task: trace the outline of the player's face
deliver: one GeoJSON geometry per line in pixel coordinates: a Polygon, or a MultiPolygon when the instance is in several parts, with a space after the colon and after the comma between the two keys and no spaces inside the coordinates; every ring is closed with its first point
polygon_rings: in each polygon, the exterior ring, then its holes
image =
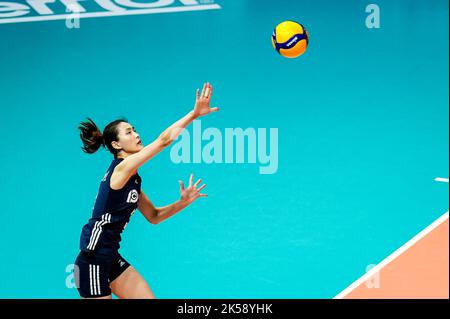
{"type": "Polygon", "coordinates": [[[125,122],[121,122],[118,127],[119,132],[118,139],[118,143],[126,153],[135,153],[140,151],[144,146],[141,140],[139,135],[131,124],[125,122]]]}

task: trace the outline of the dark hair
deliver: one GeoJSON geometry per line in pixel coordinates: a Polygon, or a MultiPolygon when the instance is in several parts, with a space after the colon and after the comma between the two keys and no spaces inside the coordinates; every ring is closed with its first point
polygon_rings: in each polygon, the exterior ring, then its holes
{"type": "Polygon", "coordinates": [[[80,137],[83,143],[82,150],[86,153],[92,154],[96,152],[101,146],[105,147],[106,146],[116,159],[118,151],[110,144],[114,141],[118,141],[118,125],[123,122],[128,123],[128,120],[124,118],[120,118],[112,122],[107,125],[102,133],[98,127],[91,118],[87,118],[87,121],[81,122],[78,128],[80,131],[80,137]]]}

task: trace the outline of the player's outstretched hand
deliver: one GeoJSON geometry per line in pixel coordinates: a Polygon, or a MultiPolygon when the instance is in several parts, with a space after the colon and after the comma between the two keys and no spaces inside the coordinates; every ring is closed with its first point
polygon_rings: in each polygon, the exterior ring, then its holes
{"type": "Polygon", "coordinates": [[[204,83],[202,91],[200,95],[200,89],[197,89],[196,94],[196,102],[195,104],[193,113],[196,118],[202,116],[206,115],[210,113],[219,111],[219,107],[215,107],[211,108],[210,103],[213,91],[212,85],[209,83],[204,83]]]}

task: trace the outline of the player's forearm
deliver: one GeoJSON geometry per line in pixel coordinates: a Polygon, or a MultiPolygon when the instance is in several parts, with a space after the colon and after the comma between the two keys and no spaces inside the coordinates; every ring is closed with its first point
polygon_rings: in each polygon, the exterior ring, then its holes
{"type": "Polygon", "coordinates": [[[191,111],[182,118],[163,131],[159,137],[160,140],[163,146],[165,147],[171,144],[188,125],[196,119],[196,118],[193,111],[191,111]]]}
{"type": "Polygon", "coordinates": [[[180,200],[177,201],[169,205],[162,207],[160,207],[156,208],[156,215],[153,219],[153,223],[157,224],[169,218],[188,206],[188,204],[180,199],[180,200]]]}
{"type": "Polygon", "coordinates": [[[196,118],[193,113],[193,110],[174,123],[165,130],[161,134],[157,139],[150,144],[145,147],[139,152],[130,156],[126,160],[126,169],[131,172],[134,171],[160,152],[166,147],[170,145],[176,139],[183,129],[184,129],[196,118]]]}

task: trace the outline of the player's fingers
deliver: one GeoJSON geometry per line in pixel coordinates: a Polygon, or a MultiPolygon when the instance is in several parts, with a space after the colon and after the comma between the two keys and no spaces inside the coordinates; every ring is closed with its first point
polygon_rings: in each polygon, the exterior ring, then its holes
{"type": "Polygon", "coordinates": [[[196,99],[197,101],[200,97],[200,91],[198,88],[196,91],[196,99]]]}
{"type": "Polygon", "coordinates": [[[193,186],[192,185],[193,180],[194,176],[192,173],[190,176],[189,183],[189,187],[193,186]]]}
{"type": "Polygon", "coordinates": [[[185,189],[184,184],[180,179],[179,182],[181,191],[182,190],[184,190],[185,189]]]}
{"type": "Polygon", "coordinates": [[[200,179],[194,184],[194,188],[198,186],[202,180],[200,179]]]}
{"type": "Polygon", "coordinates": [[[201,97],[204,97],[205,96],[205,92],[207,85],[208,84],[204,83],[203,88],[201,93],[201,97]]]}
{"type": "Polygon", "coordinates": [[[196,190],[199,192],[206,187],[206,184],[204,184],[199,188],[196,190]]]}
{"type": "Polygon", "coordinates": [[[211,99],[213,92],[213,88],[211,84],[209,84],[209,91],[208,98],[211,99]]]}
{"type": "Polygon", "coordinates": [[[207,81],[205,91],[203,96],[205,97],[203,98],[210,99],[211,95],[212,87],[210,83],[208,82],[207,81]]]}

